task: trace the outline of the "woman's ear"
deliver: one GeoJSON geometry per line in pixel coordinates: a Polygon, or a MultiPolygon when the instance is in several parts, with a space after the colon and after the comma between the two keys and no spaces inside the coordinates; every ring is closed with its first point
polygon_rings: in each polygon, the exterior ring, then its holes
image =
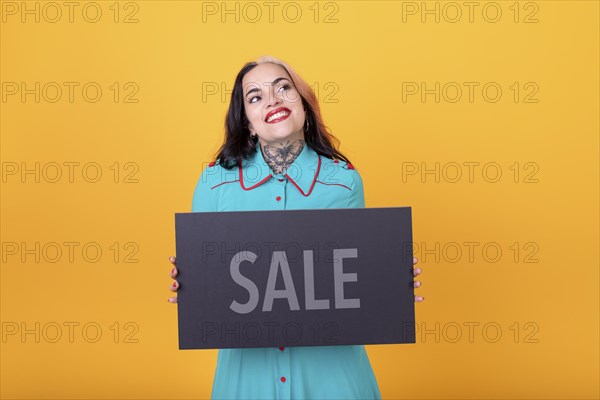
{"type": "Polygon", "coordinates": [[[245,113],[246,112],[242,110],[241,115],[241,122],[242,126],[247,127],[245,128],[249,129],[251,125],[250,122],[245,113]]]}
{"type": "Polygon", "coordinates": [[[250,133],[251,138],[252,137],[256,137],[257,135],[253,128],[252,124],[250,123],[248,123],[247,128],[250,133]]]}

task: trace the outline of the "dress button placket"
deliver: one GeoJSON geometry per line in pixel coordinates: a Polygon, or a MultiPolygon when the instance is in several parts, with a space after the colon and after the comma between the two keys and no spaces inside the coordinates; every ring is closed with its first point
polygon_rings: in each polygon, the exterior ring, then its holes
{"type": "Polygon", "coordinates": [[[277,398],[284,399],[291,399],[291,362],[290,355],[291,357],[290,349],[285,347],[280,347],[274,350],[279,354],[276,358],[278,384],[277,393],[278,394],[277,398]]]}
{"type": "MultiPolygon", "coordinates": [[[[277,391],[277,398],[282,399],[291,399],[291,366],[290,351],[283,346],[275,349],[277,353],[276,359],[277,369],[277,374],[276,379],[278,380],[277,391]]],[[[287,183],[287,180],[284,175],[275,175],[274,183],[275,191],[273,194],[277,209],[285,209],[285,199],[287,183]]]]}
{"type": "Polygon", "coordinates": [[[284,175],[278,174],[274,176],[274,183],[276,183],[275,187],[277,188],[277,193],[275,194],[275,198],[274,198],[278,205],[280,209],[284,209],[284,198],[286,181],[284,177],[284,175]]]}

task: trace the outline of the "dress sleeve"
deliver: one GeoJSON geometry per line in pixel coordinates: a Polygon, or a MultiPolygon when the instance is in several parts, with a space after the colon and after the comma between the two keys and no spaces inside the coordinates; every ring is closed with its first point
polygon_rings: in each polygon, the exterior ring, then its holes
{"type": "Polygon", "coordinates": [[[352,183],[351,190],[348,201],[348,208],[365,208],[364,189],[362,179],[359,173],[354,168],[352,175],[352,183]]]}
{"type": "Polygon", "coordinates": [[[206,212],[217,211],[217,198],[215,190],[211,189],[212,185],[211,184],[212,180],[210,179],[211,175],[208,171],[210,167],[206,167],[203,171],[196,185],[193,196],[192,203],[192,212],[206,212]]]}

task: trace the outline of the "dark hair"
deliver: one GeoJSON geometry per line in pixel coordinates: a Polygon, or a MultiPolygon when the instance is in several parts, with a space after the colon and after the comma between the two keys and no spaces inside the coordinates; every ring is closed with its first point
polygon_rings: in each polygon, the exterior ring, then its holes
{"type": "Polygon", "coordinates": [[[351,163],[338,149],[340,140],[333,136],[323,122],[318,101],[314,92],[310,87],[294,70],[281,60],[268,56],[260,58],[257,62],[249,62],[244,65],[237,75],[232,92],[228,111],[225,120],[225,137],[224,142],[214,157],[225,169],[231,169],[258,151],[258,137],[252,139],[247,125],[248,121],[245,114],[242,82],[245,75],[259,64],[269,62],[281,65],[288,73],[301,97],[303,105],[306,111],[306,116],[309,125],[308,130],[304,132],[305,142],[320,155],[333,159],[339,159],[351,163]]]}

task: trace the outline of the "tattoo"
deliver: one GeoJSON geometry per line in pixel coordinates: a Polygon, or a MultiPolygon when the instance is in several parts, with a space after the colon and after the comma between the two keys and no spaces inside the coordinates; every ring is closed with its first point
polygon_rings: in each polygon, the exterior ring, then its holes
{"type": "Polygon", "coordinates": [[[264,150],[265,160],[275,174],[284,174],[287,169],[299,155],[303,149],[304,143],[304,139],[300,139],[292,143],[287,142],[280,147],[276,147],[268,145],[264,145],[264,150]]]}

